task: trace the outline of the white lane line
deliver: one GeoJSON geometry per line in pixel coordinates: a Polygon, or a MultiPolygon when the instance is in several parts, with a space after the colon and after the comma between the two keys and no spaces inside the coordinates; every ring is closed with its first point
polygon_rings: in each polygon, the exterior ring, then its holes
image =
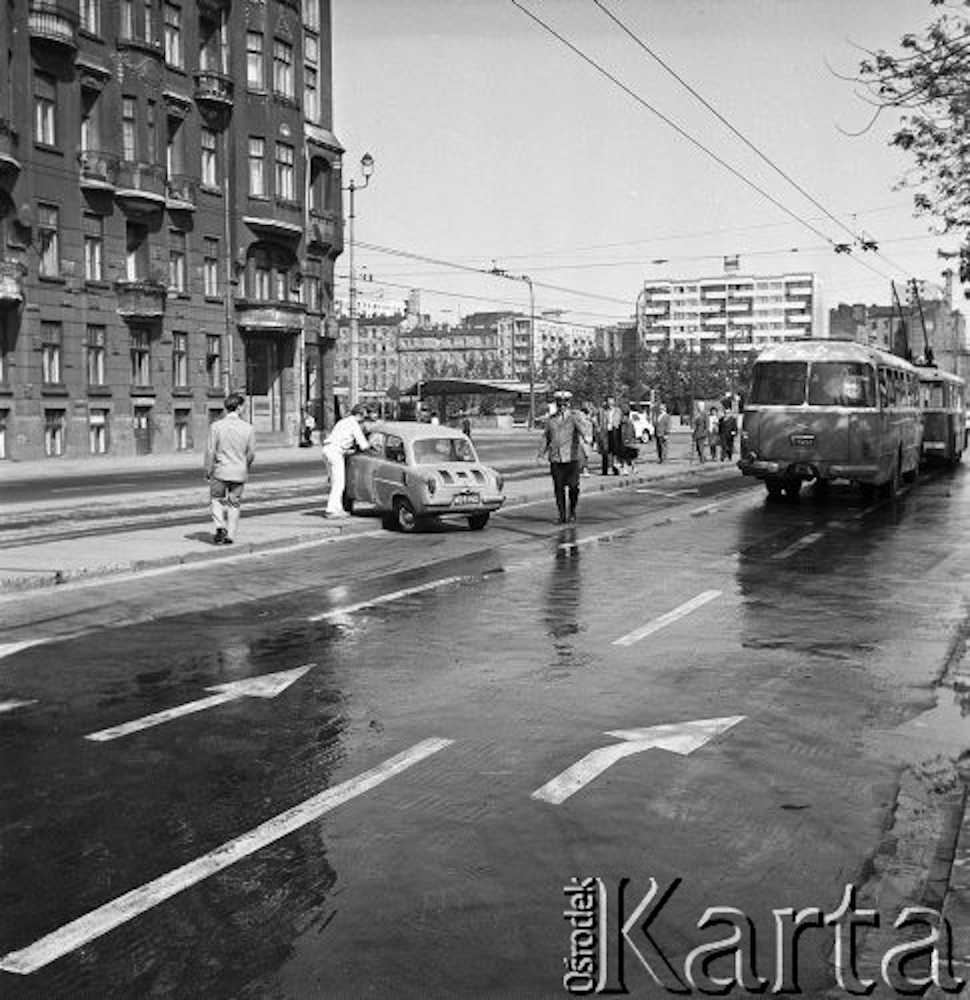
{"type": "Polygon", "coordinates": [[[4,713],[9,712],[21,707],[32,705],[37,703],[36,699],[30,700],[12,700],[0,701],[0,713],[4,713]]]}
{"type": "Polygon", "coordinates": [[[693,508],[688,512],[689,516],[694,517],[701,516],[715,511],[721,506],[721,501],[717,501],[699,507],[693,508]]]}
{"type": "Polygon", "coordinates": [[[629,646],[671,624],[707,603],[721,596],[723,591],[717,590],[708,590],[696,596],[678,607],[641,627],[613,641],[612,645],[623,646],[629,646]]]}
{"type": "Polygon", "coordinates": [[[639,494],[645,494],[654,495],[670,499],[678,499],[686,495],[699,495],[699,488],[694,487],[692,488],[687,488],[670,491],[666,491],[650,488],[638,488],[634,491],[639,494]]]}
{"type": "Polygon", "coordinates": [[[166,900],[308,824],[347,801],[362,794],[450,745],[452,739],[432,738],[418,743],[369,770],[311,798],[197,859],[123,895],[46,935],[23,949],[9,953],[0,960],[0,970],[23,975],[30,974],[138,916],[166,900]]]}
{"type": "Polygon", "coordinates": [[[771,559],[775,561],[783,560],[803,549],[813,544],[824,536],[824,532],[814,532],[805,536],[783,549],[773,555],[771,559]]]}
{"type": "Polygon", "coordinates": [[[557,547],[561,550],[568,550],[583,545],[603,541],[611,541],[619,537],[631,534],[627,529],[622,531],[612,531],[590,536],[571,542],[562,543],[557,547]]]}
{"type": "Polygon", "coordinates": [[[392,602],[411,595],[442,587],[454,583],[460,582],[464,577],[452,576],[390,593],[365,601],[335,609],[309,617],[308,622],[316,622],[346,615],[356,611],[392,602]]]}
{"type": "Polygon", "coordinates": [[[51,641],[47,638],[38,638],[40,639],[25,640],[6,643],[0,643],[0,659],[2,659],[24,649],[51,641]]]}

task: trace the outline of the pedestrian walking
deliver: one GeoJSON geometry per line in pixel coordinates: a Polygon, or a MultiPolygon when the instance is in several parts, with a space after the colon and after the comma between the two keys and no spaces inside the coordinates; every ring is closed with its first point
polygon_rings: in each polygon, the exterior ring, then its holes
{"type": "Polygon", "coordinates": [[[470,440],[472,433],[472,425],[470,420],[468,416],[464,416],[461,425],[462,431],[470,440]]]}
{"type": "Polygon", "coordinates": [[[577,416],[582,419],[584,426],[584,431],[582,447],[582,456],[580,460],[580,476],[590,476],[589,465],[591,455],[592,443],[595,435],[596,417],[595,408],[591,402],[584,401],[577,410],[577,416]]]}
{"type": "Polygon", "coordinates": [[[668,453],[668,440],[670,432],[671,420],[665,405],[661,402],[655,423],[655,439],[658,459],[658,463],[662,463],[667,459],[668,453]]]}
{"type": "Polygon", "coordinates": [[[575,522],[580,489],[580,468],[584,449],[590,444],[592,430],[584,415],[571,410],[571,393],[563,389],[554,393],[556,409],[546,422],[542,444],[536,459],[548,458],[560,524],[575,522]]]}
{"type": "Polygon", "coordinates": [[[693,451],[701,464],[705,463],[708,438],[708,422],[703,403],[698,403],[692,422],[692,441],[693,451]]]}
{"type": "Polygon", "coordinates": [[[720,442],[720,413],[717,407],[712,405],[709,412],[708,419],[708,443],[710,454],[710,459],[715,462],[718,456],[717,454],[720,442]]]}
{"type": "Polygon", "coordinates": [[[602,407],[599,412],[597,422],[597,433],[598,445],[601,455],[601,469],[602,475],[617,474],[616,460],[621,446],[620,433],[620,426],[622,414],[616,403],[615,397],[611,395],[606,398],[602,407]]]}
{"type": "Polygon", "coordinates": [[[631,418],[631,408],[627,402],[621,405],[620,441],[619,450],[620,470],[622,474],[631,474],[634,470],[635,460],[639,453],[635,428],[631,418]]]}
{"type": "Polygon", "coordinates": [[[239,393],[230,393],[225,400],[225,415],[211,424],[209,428],[204,463],[205,477],[209,484],[210,508],[214,529],[213,544],[233,544],[240,516],[244,486],[255,458],[255,434],[252,426],[241,418],[239,411],[245,399],[239,393]]]}
{"type": "Polygon", "coordinates": [[[330,472],[330,489],[324,516],[330,518],[338,518],[348,516],[343,506],[343,497],[346,480],[345,457],[355,450],[369,450],[369,443],[362,427],[362,420],[366,415],[366,408],[359,404],[354,407],[349,415],[337,421],[325,440],[322,452],[330,472]]]}
{"type": "Polygon", "coordinates": [[[733,460],[735,438],[737,433],[737,420],[733,411],[730,407],[726,407],[719,423],[719,431],[721,450],[721,461],[733,460]]]}
{"type": "Polygon", "coordinates": [[[307,410],[304,417],[301,441],[300,442],[300,447],[311,447],[313,442],[312,437],[316,427],[316,420],[311,412],[307,410]]]}

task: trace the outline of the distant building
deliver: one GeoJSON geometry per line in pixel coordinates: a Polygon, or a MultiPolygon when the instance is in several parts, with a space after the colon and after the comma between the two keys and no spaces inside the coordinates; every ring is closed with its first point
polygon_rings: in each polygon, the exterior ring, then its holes
{"type": "Polygon", "coordinates": [[[18,1],[0,6],[0,458],[18,459],[199,450],[228,388],[241,389],[262,443],[296,443],[305,407],[326,421],[332,398],[334,261],[343,250],[340,171],[342,150],[332,131],[330,0],[275,0],[247,4],[221,0],[18,1]]]}
{"type": "Polygon", "coordinates": [[[717,351],[747,351],[783,341],[810,336],[825,336],[824,322],[818,278],[812,273],[789,273],[778,275],[742,275],[734,271],[733,266],[722,276],[652,280],[644,284],[637,303],[637,324],[641,345],[648,349],[664,346],[683,345],[693,351],[706,346],[717,351]]]}
{"type": "Polygon", "coordinates": [[[570,321],[561,311],[544,311],[536,316],[534,336],[530,337],[531,316],[514,313],[500,314],[496,324],[503,360],[503,377],[524,380],[529,378],[530,339],[532,346],[532,357],[535,374],[555,365],[559,358],[564,357],[574,360],[586,358],[597,344],[597,331],[595,327],[570,321]]]}

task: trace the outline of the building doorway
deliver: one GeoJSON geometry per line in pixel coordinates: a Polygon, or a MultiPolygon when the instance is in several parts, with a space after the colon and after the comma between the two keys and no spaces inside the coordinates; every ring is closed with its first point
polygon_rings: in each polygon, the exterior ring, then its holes
{"type": "Polygon", "coordinates": [[[152,453],[152,437],[151,418],[152,408],[147,406],[135,406],[133,414],[133,430],[135,450],[135,455],[145,455],[152,453]]]}
{"type": "Polygon", "coordinates": [[[246,359],[247,395],[251,422],[257,432],[270,433],[282,431],[284,419],[281,386],[280,352],[277,340],[266,338],[252,337],[246,340],[246,359]]]}

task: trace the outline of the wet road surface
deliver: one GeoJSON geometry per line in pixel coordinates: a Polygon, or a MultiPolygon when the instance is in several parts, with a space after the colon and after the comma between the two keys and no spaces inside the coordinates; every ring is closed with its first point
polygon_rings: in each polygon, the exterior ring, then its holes
{"type": "MultiPolygon", "coordinates": [[[[898,503],[864,506],[856,494],[773,504],[739,477],[701,486],[670,482],[584,498],[576,528],[557,528],[549,501],[502,512],[482,534],[448,528],[415,537],[376,531],[292,556],[259,558],[1,602],[4,643],[34,642],[0,660],[0,719],[3,890],[0,945],[6,966],[42,962],[31,972],[0,971],[3,997],[397,997],[560,996],[569,939],[563,889],[572,877],[632,878],[637,900],[652,876],[664,885],[684,879],[654,930],[676,970],[705,936],[695,925],[707,906],[739,906],[769,941],[773,908],[836,907],[847,882],[863,880],[892,806],[898,768],[919,749],[894,733],[932,703],[931,691],[963,619],[967,483],[961,471],[927,478],[898,503]],[[239,858],[56,957],[30,947],[58,928],[223,847],[309,801],[312,817],[239,858]],[[615,761],[556,805],[533,794],[621,733],[694,720],[741,718],[687,755],[655,747],[615,761]],[[274,698],[235,697],[106,742],[87,739],[92,734],[212,696],[212,686],[309,667],[274,698]],[[326,790],[345,797],[315,813],[326,790]],[[419,747],[393,774],[380,769],[419,747]]],[[[831,936],[818,933],[802,947],[801,987],[810,993],[831,985],[831,936]]],[[[643,990],[650,979],[630,954],[626,985],[643,990]]]]}

